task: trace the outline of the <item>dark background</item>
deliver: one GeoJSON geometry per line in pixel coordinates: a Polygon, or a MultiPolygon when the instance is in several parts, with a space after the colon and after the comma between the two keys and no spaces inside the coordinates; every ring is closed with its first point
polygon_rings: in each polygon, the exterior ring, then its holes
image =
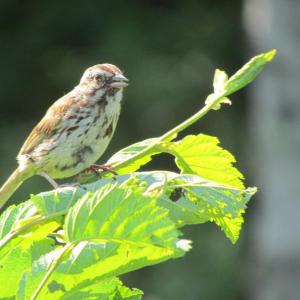
{"type": "MultiPolygon", "coordinates": [[[[139,140],[160,135],[185,119],[202,107],[206,96],[212,91],[212,79],[215,68],[221,68],[231,74],[256,53],[245,37],[245,30],[242,24],[242,1],[206,0],[107,1],[31,1],[1,0],[0,5],[0,105],[0,178],[2,183],[16,166],[15,156],[29,132],[53,102],[75,86],[86,68],[97,63],[109,62],[118,65],[130,80],[130,85],[126,90],[121,117],[113,139],[101,162],[121,148],[139,140]]],[[[247,298],[247,287],[249,279],[249,229],[251,215],[255,213],[255,199],[247,213],[247,220],[237,245],[231,245],[222,232],[212,224],[199,225],[184,229],[185,237],[193,240],[193,250],[182,259],[168,262],[134,272],[122,278],[129,286],[141,288],[145,293],[145,300],[198,299],[214,300],[219,299],[242,300],[247,298]]],[[[203,133],[219,136],[223,147],[234,153],[238,161],[237,166],[246,176],[248,186],[257,184],[250,174],[250,166],[254,161],[246,150],[249,145],[247,125],[248,111],[247,90],[232,96],[233,106],[224,108],[217,112],[212,112],[185,133],[203,133]]],[[[12,201],[18,202],[26,199],[30,193],[51,189],[46,181],[37,177],[26,182],[14,196],[12,201]]],[[[172,163],[166,156],[166,160],[156,160],[151,167],[173,169],[172,163]]]]}

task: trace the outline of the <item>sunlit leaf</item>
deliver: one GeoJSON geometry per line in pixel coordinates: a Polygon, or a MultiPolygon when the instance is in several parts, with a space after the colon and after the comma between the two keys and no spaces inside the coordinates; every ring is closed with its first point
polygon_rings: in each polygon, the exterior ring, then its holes
{"type": "Polygon", "coordinates": [[[175,162],[180,169],[182,173],[192,174],[196,174],[206,179],[231,187],[242,189],[244,188],[243,180],[244,178],[242,174],[233,166],[235,159],[233,155],[219,146],[219,140],[215,137],[202,134],[197,135],[191,135],[187,136],[182,140],[175,143],[170,143],[169,146],[166,146],[169,150],[176,158],[175,162]]]}
{"type": "Polygon", "coordinates": [[[85,194],[85,190],[79,187],[75,187],[69,186],[71,187],[64,187],[54,190],[46,192],[41,193],[36,195],[31,195],[31,199],[38,211],[42,215],[47,216],[61,212],[66,212],[68,208],[72,206],[81,196],[85,194]]]}
{"type": "Polygon", "coordinates": [[[9,207],[1,214],[0,219],[0,240],[3,238],[15,228],[17,223],[23,220],[30,218],[35,215],[37,211],[32,201],[26,201],[17,206],[13,205],[9,207]]]}
{"type": "Polygon", "coordinates": [[[57,217],[52,220],[40,220],[37,225],[36,221],[40,218],[37,214],[37,211],[32,201],[29,200],[17,206],[11,206],[1,215],[0,222],[0,282],[5,282],[8,284],[0,284],[0,295],[7,297],[14,296],[18,287],[20,279],[26,269],[30,268],[34,260],[53,248],[53,241],[47,239],[47,236],[60,226],[60,221],[57,217]]]}
{"type": "Polygon", "coordinates": [[[104,279],[100,281],[96,280],[92,280],[88,281],[84,284],[81,284],[75,288],[63,294],[60,300],[65,300],[69,299],[80,300],[84,299],[91,300],[140,300],[143,294],[143,292],[137,289],[131,289],[123,285],[121,281],[115,277],[104,279]]]}
{"type": "MultiPolygon", "coordinates": [[[[118,275],[146,266],[158,263],[168,259],[184,255],[185,251],[190,250],[186,243],[185,248],[179,243],[178,234],[175,225],[168,217],[168,211],[157,204],[155,198],[144,195],[132,189],[122,188],[115,183],[103,185],[96,193],[88,193],[79,200],[69,211],[67,215],[64,228],[66,241],[73,245],[56,267],[46,283],[42,288],[39,294],[41,298],[46,299],[51,295],[51,299],[59,299],[65,293],[70,291],[80,285],[86,285],[91,280],[101,281],[105,278],[118,275]],[[49,291],[49,285],[56,288],[49,291]]],[[[59,249],[39,259],[36,268],[42,272],[40,276],[27,275],[26,279],[22,280],[22,286],[19,293],[25,297],[37,289],[39,284],[53,263],[61,253],[59,249]]]]}
{"type": "Polygon", "coordinates": [[[192,187],[187,190],[187,197],[195,204],[197,212],[201,215],[206,215],[210,217],[210,221],[212,221],[221,227],[227,237],[234,243],[238,240],[242,225],[244,220],[243,215],[247,207],[247,204],[252,196],[256,193],[256,188],[250,188],[244,191],[218,187],[208,189],[204,187],[192,187]]]}
{"type": "MultiPolygon", "coordinates": [[[[41,282],[48,271],[51,265],[54,261],[62,252],[63,247],[59,247],[54,250],[50,251],[46,254],[42,256],[38,259],[34,261],[30,269],[26,270],[22,275],[22,276],[17,293],[17,299],[22,300],[30,299],[31,298],[41,282]]],[[[53,288],[53,283],[52,286],[47,284],[47,289],[51,292],[53,288]]],[[[59,289],[60,287],[56,285],[55,289],[59,289]]],[[[46,299],[51,299],[47,297],[46,299]]]]}
{"type": "MultiPolygon", "coordinates": [[[[63,300],[72,299],[89,299],[93,300],[97,299],[109,300],[107,299],[120,300],[140,300],[143,293],[139,290],[135,289],[132,290],[124,286],[118,278],[114,277],[103,278],[102,280],[94,279],[92,273],[89,280],[82,281],[71,289],[67,290],[68,283],[72,281],[72,276],[58,274],[62,280],[61,282],[55,279],[49,280],[45,288],[38,295],[40,299],[63,300]]],[[[45,276],[55,258],[61,253],[61,249],[52,252],[36,261],[29,272],[25,273],[22,279],[18,293],[18,300],[25,300],[30,298],[36,290],[39,284],[45,276]]]]}
{"type": "Polygon", "coordinates": [[[224,86],[224,96],[227,96],[239,90],[247,85],[254,80],[257,75],[261,72],[266,64],[273,60],[276,54],[276,50],[271,50],[271,51],[255,56],[232,76],[229,79],[224,86]]]}
{"type": "Polygon", "coordinates": [[[142,166],[152,160],[152,156],[160,152],[154,148],[148,153],[142,157],[131,161],[126,161],[133,159],[135,155],[136,155],[150,146],[155,144],[158,139],[156,138],[151,138],[131,145],[121,150],[113,155],[107,162],[107,164],[112,166],[119,174],[124,174],[133,172],[137,170],[142,166]],[[122,164],[119,166],[117,165],[122,164]]]}
{"type": "Polygon", "coordinates": [[[65,229],[67,240],[72,241],[87,239],[95,237],[106,239],[120,239],[121,242],[125,237],[126,241],[147,243],[148,242],[152,244],[155,239],[158,244],[161,240],[162,245],[173,247],[177,234],[174,225],[167,217],[168,211],[159,207],[156,203],[156,200],[148,196],[144,196],[131,190],[118,188],[117,185],[109,184],[91,195],[87,194],[70,210],[66,218],[65,229]]]}
{"type": "Polygon", "coordinates": [[[227,237],[234,243],[237,242],[243,222],[243,215],[247,207],[247,204],[252,196],[256,193],[256,188],[240,189],[232,188],[208,181],[195,175],[178,174],[169,172],[144,172],[137,177],[142,180],[146,180],[149,185],[148,191],[164,188],[165,192],[158,200],[159,205],[169,210],[169,215],[178,227],[186,225],[197,224],[212,221],[221,227],[227,237]]]}
{"type": "MultiPolygon", "coordinates": [[[[194,224],[200,224],[205,222],[212,221],[222,228],[225,234],[233,243],[237,241],[243,221],[243,214],[251,197],[255,194],[256,188],[238,189],[229,187],[205,179],[196,175],[184,174],[177,174],[172,172],[158,171],[152,172],[143,172],[135,173],[134,176],[137,180],[141,181],[140,185],[144,187],[144,193],[148,195],[160,195],[158,198],[158,204],[162,207],[168,209],[170,218],[174,221],[177,227],[194,224]]],[[[104,183],[113,182],[124,183],[132,178],[128,175],[117,176],[115,179],[105,179],[104,183]]],[[[94,184],[90,184],[85,186],[88,190],[94,190],[101,186],[102,179],[94,184]]]]}
{"type": "Polygon", "coordinates": [[[31,268],[33,262],[42,255],[50,251],[54,248],[54,241],[46,238],[47,235],[54,230],[58,226],[54,223],[40,225],[40,228],[33,228],[34,232],[28,232],[23,235],[19,235],[2,248],[0,252],[0,282],[5,284],[0,284],[0,295],[3,297],[11,297],[15,295],[19,285],[19,282],[25,271],[31,268]]]}

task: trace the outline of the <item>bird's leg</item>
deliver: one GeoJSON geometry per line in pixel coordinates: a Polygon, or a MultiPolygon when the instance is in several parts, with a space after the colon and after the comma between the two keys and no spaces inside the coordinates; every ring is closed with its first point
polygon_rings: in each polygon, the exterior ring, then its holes
{"type": "Polygon", "coordinates": [[[67,187],[74,187],[74,188],[78,187],[82,188],[82,186],[78,183],[71,183],[61,184],[61,185],[59,184],[45,172],[41,172],[40,175],[44,177],[54,188],[55,189],[67,187]]]}
{"type": "Polygon", "coordinates": [[[41,172],[40,175],[44,177],[54,188],[54,189],[58,189],[60,186],[58,183],[45,172],[41,172]]]}
{"type": "Polygon", "coordinates": [[[116,176],[119,174],[114,170],[113,171],[112,166],[108,165],[102,165],[94,164],[92,165],[85,170],[85,171],[89,172],[93,172],[97,174],[101,173],[100,170],[103,172],[107,172],[111,173],[116,176]]]}

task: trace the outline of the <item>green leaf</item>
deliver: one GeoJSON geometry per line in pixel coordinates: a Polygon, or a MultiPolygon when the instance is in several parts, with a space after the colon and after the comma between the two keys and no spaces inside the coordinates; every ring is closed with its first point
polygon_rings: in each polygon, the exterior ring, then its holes
{"type": "MultiPolygon", "coordinates": [[[[243,216],[247,204],[250,199],[256,192],[256,188],[240,189],[233,188],[206,180],[196,175],[182,174],[177,174],[172,172],[160,171],[155,171],[151,172],[141,172],[133,174],[136,179],[135,188],[142,186],[145,194],[148,195],[158,197],[158,204],[169,211],[169,216],[175,223],[178,228],[186,225],[197,224],[212,221],[221,227],[228,238],[234,243],[237,242],[243,221],[243,216]]],[[[129,175],[116,176],[116,178],[110,182],[116,182],[123,184],[131,180],[129,175]]],[[[101,185],[102,179],[99,182],[84,186],[89,190],[94,190],[101,185]]],[[[105,180],[106,185],[109,181],[105,180]]]]}
{"type": "Polygon", "coordinates": [[[168,259],[182,256],[190,248],[189,243],[178,239],[179,232],[175,229],[175,225],[168,217],[168,211],[158,205],[155,198],[142,194],[142,190],[137,189],[133,190],[134,182],[130,188],[130,182],[126,181],[126,186],[119,186],[113,178],[111,183],[104,185],[96,193],[88,193],[79,200],[68,212],[64,224],[65,240],[73,247],[59,260],[62,251],[58,249],[40,258],[32,272],[24,277],[19,291],[20,299],[25,299],[35,291],[47,275],[47,280],[43,285],[38,296],[42,299],[49,297],[53,299],[60,299],[64,293],[68,293],[80,286],[88,285],[90,280],[100,281],[106,278],[115,276],[146,266],[158,263],[168,259]],[[59,261],[54,270],[48,273],[54,261],[59,261]],[[57,287],[50,290],[48,286],[57,287]]]}
{"type": "Polygon", "coordinates": [[[195,187],[187,189],[187,197],[196,205],[197,211],[205,215],[209,216],[211,221],[215,222],[224,232],[227,237],[234,243],[238,240],[243,221],[243,215],[247,206],[246,205],[250,199],[256,192],[256,188],[250,188],[243,191],[229,189],[225,189],[221,187],[217,187],[208,189],[204,187],[195,187]]]}
{"type": "Polygon", "coordinates": [[[204,180],[200,177],[193,175],[179,175],[175,173],[166,172],[166,174],[159,176],[159,172],[153,172],[153,178],[150,180],[151,173],[146,177],[143,175],[152,188],[165,187],[165,193],[158,199],[158,203],[163,207],[169,209],[169,215],[179,228],[185,225],[198,224],[211,221],[217,224],[224,232],[226,236],[230,239],[234,244],[238,239],[243,222],[243,215],[250,199],[256,192],[256,188],[249,188],[245,190],[234,189],[204,180]],[[153,183],[154,178],[155,179],[159,182],[153,183]],[[174,191],[177,197],[174,200],[174,191]],[[169,198],[173,200],[171,202],[169,198]]]}
{"type": "MultiPolygon", "coordinates": [[[[241,218],[247,203],[249,200],[247,192],[242,188],[238,189],[230,187],[227,182],[227,186],[211,181],[195,175],[184,174],[180,175],[172,172],[155,171],[153,172],[142,172],[136,173],[132,176],[127,174],[114,177],[115,178],[104,178],[91,184],[84,185],[83,189],[93,193],[110,183],[126,184],[126,182],[132,182],[132,177],[137,180],[132,187],[127,187],[127,189],[138,189],[139,186],[143,187],[144,194],[152,197],[158,197],[158,205],[168,210],[169,216],[175,223],[177,227],[181,227],[185,225],[203,223],[208,221],[212,221],[221,226],[225,233],[233,242],[236,241],[242,224],[241,218]],[[182,194],[176,201],[170,201],[170,197],[178,192],[182,194]],[[236,229],[232,231],[231,226],[236,223],[241,225],[234,225],[236,229]],[[239,206],[238,201],[244,202],[244,206],[239,206]],[[202,186],[202,190],[198,189],[194,189],[202,186]],[[202,191],[201,196],[198,191],[202,191]]],[[[74,193],[71,189],[64,192],[64,202],[68,203],[72,200],[74,193]]],[[[51,201],[51,192],[55,197],[55,190],[47,193],[47,201],[51,201]]],[[[208,141],[218,142],[215,138],[208,137],[208,141]]],[[[218,167],[220,167],[220,162],[217,163],[218,167]]]]}
{"type": "Polygon", "coordinates": [[[107,162],[107,164],[112,166],[120,174],[127,174],[133,172],[137,170],[142,166],[151,161],[153,155],[157,154],[161,152],[154,148],[148,153],[138,159],[134,159],[135,156],[143,151],[150,146],[154,145],[158,142],[158,138],[151,138],[131,145],[119,151],[112,156],[107,162]]]}
{"type": "Polygon", "coordinates": [[[271,51],[258,55],[254,57],[239,70],[232,76],[229,79],[224,86],[224,96],[227,96],[233,93],[247,85],[255,79],[258,74],[262,71],[264,67],[268,62],[272,61],[276,54],[276,50],[271,50],[271,51]]]}
{"type": "MultiPolygon", "coordinates": [[[[41,299],[45,299],[51,295],[50,299],[59,299],[65,293],[69,293],[82,287],[92,283],[101,281],[106,278],[117,276],[143,267],[159,263],[168,259],[175,258],[183,255],[183,251],[179,251],[165,247],[150,246],[150,244],[143,246],[137,246],[133,244],[125,243],[122,244],[114,242],[93,242],[87,241],[85,242],[79,242],[71,252],[69,257],[62,262],[53,273],[45,285],[40,294],[41,299]],[[48,286],[54,283],[61,288],[50,293],[48,286]]],[[[33,284],[36,287],[41,278],[33,284]]],[[[26,283],[30,282],[31,278],[27,278],[26,283]]],[[[181,249],[184,246],[180,245],[181,249]]],[[[47,272],[44,269],[44,274],[47,272]]]]}
{"type": "Polygon", "coordinates": [[[32,201],[26,201],[17,206],[13,205],[9,207],[4,211],[0,217],[0,239],[4,238],[6,235],[10,233],[13,229],[17,227],[17,224],[21,221],[29,218],[35,215],[37,211],[35,207],[34,206],[32,201]]]}
{"type": "MultiPolygon", "coordinates": [[[[234,156],[219,146],[219,141],[217,138],[202,134],[196,136],[194,135],[187,136],[183,140],[176,142],[162,143],[157,145],[157,150],[156,154],[160,152],[168,152],[176,157],[176,163],[183,173],[196,174],[206,179],[243,190],[244,186],[243,182],[244,176],[232,165],[235,161],[234,156]]],[[[139,168],[141,161],[138,161],[138,163],[128,167],[131,171],[139,168]]],[[[151,155],[144,157],[143,163],[147,163],[151,158],[151,155]]],[[[128,171],[127,166],[124,170],[128,171]]]]}
{"type": "Polygon", "coordinates": [[[9,207],[1,216],[0,221],[0,230],[1,234],[0,245],[0,260],[17,245],[25,250],[31,247],[32,243],[43,239],[51,232],[60,226],[61,222],[60,217],[56,215],[49,219],[43,218],[37,214],[37,211],[31,200],[29,200],[17,206],[14,205],[9,207]]]}
{"type": "Polygon", "coordinates": [[[78,286],[70,291],[65,293],[59,300],[65,300],[70,299],[75,300],[87,299],[95,300],[93,299],[108,300],[140,300],[143,294],[143,292],[137,289],[132,290],[122,284],[122,283],[117,277],[113,277],[98,281],[92,280],[82,285],[82,284],[78,286]]]}
{"type": "Polygon", "coordinates": [[[14,296],[18,288],[19,282],[24,272],[32,266],[33,261],[45,253],[53,249],[54,245],[53,240],[47,239],[46,236],[58,227],[56,222],[48,222],[32,228],[32,231],[28,231],[21,235],[21,234],[17,236],[4,246],[0,251],[0,282],[6,282],[6,284],[0,284],[0,295],[7,297],[14,296]]]}
{"type": "Polygon", "coordinates": [[[130,300],[138,300],[142,299],[143,292],[140,290],[135,288],[131,290],[131,289],[123,285],[120,285],[117,290],[116,295],[112,295],[114,296],[110,298],[113,300],[123,299],[130,300]]]}
{"type": "Polygon", "coordinates": [[[0,260],[0,282],[2,283],[0,286],[0,291],[1,299],[4,299],[1,297],[11,297],[15,296],[19,286],[19,282],[25,271],[31,268],[33,262],[37,259],[42,255],[53,249],[53,240],[48,239],[44,239],[33,243],[28,249],[24,251],[21,247],[16,247],[12,248],[10,252],[0,260]]]}
{"type": "MultiPolygon", "coordinates": [[[[91,291],[100,283],[105,279],[120,275],[142,267],[154,264],[183,255],[190,247],[190,241],[178,240],[178,234],[175,227],[212,221],[219,225],[231,242],[236,242],[243,222],[243,216],[247,202],[256,190],[247,190],[230,188],[204,179],[196,175],[184,174],[178,174],[171,172],[156,171],[135,173],[132,177],[128,174],[109,178],[102,179],[95,183],[86,185],[82,187],[90,191],[75,203],[73,190],[64,190],[63,196],[65,203],[74,203],[68,212],[64,228],[65,240],[75,245],[57,266],[43,287],[39,296],[43,299],[61,299],[65,294],[78,299],[82,296],[88,299],[91,291]]],[[[10,242],[6,258],[3,262],[6,271],[3,276],[12,278],[11,289],[3,288],[2,295],[13,296],[23,273],[27,271],[22,280],[19,291],[19,299],[27,299],[37,288],[48,271],[51,264],[61,253],[59,248],[50,247],[47,254],[38,247],[33,251],[35,240],[40,240],[42,236],[46,237],[50,233],[59,225],[46,229],[43,224],[39,224],[37,235],[33,237],[31,231],[27,233],[31,241],[20,236],[21,239],[15,238],[10,242]],[[17,268],[12,269],[11,264],[23,253],[24,262],[19,264],[17,268]],[[29,269],[33,262],[33,269],[29,269]]],[[[51,195],[55,196],[58,192],[52,191],[47,194],[47,201],[52,201],[51,195]]],[[[56,211],[46,208],[45,212],[56,211]]]]}
{"type": "Polygon", "coordinates": [[[61,213],[65,213],[80,197],[86,193],[86,191],[79,187],[73,187],[64,187],[54,190],[46,192],[43,192],[37,195],[31,195],[31,199],[40,214],[45,216],[49,216],[55,214],[61,213]]]}
{"type": "Polygon", "coordinates": [[[121,188],[114,184],[109,184],[99,189],[95,194],[88,194],[71,208],[66,218],[65,227],[66,239],[72,242],[95,238],[110,241],[114,240],[118,243],[141,243],[147,245],[147,243],[152,244],[156,243],[156,246],[173,247],[178,235],[173,223],[167,217],[168,211],[159,207],[153,197],[145,196],[138,192],[125,188],[121,188]]]}
{"type": "Polygon", "coordinates": [[[7,282],[8,284],[4,285],[0,285],[0,295],[7,297],[14,296],[18,287],[19,281],[26,269],[30,268],[34,260],[46,252],[53,248],[53,244],[52,240],[48,240],[46,237],[60,226],[60,221],[57,217],[52,220],[42,220],[37,211],[32,201],[29,200],[17,206],[11,206],[1,215],[0,222],[0,282],[7,282]]]}
{"type": "Polygon", "coordinates": [[[168,197],[162,196],[157,200],[160,206],[169,210],[169,214],[170,218],[174,221],[177,227],[181,227],[186,225],[195,224],[199,224],[207,222],[210,218],[209,215],[202,213],[197,210],[197,206],[186,198],[182,197],[176,201],[172,202],[168,197]]]}
{"type": "Polygon", "coordinates": [[[202,134],[196,135],[191,135],[187,136],[182,140],[174,143],[170,143],[164,148],[176,157],[175,161],[182,173],[192,174],[196,174],[208,180],[216,182],[233,188],[244,189],[243,179],[244,179],[243,175],[232,165],[235,161],[234,156],[219,146],[219,140],[215,137],[202,134]]]}
{"type": "MultiPolygon", "coordinates": [[[[62,300],[73,299],[71,300],[92,299],[90,300],[98,299],[109,300],[107,299],[123,300],[137,300],[141,299],[142,291],[135,289],[132,290],[124,286],[118,278],[112,277],[105,278],[101,280],[93,279],[93,275],[92,273],[90,279],[80,283],[70,290],[66,290],[65,282],[63,281],[61,283],[55,280],[48,282],[47,286],[41,294],[39,294],[39,299],[49,299],[53,300],[57,299],[62,300]]],[[[25,273],[22,279],[18,293],[18,300],[22,300],[29,299],[33,294],[36,288],[49,269],[54,259],[59,255],[61,250],[56,250],[42,257],[34,263],[30,271],[30,272],[25,273]]],[[[62,275],[65,281],[71,281],[73,277],[66,275],[62,275]]]]}
{"type": "MultiPolygon", "coordinates": [[[[54,250],[49,252],[42,256],[38,259],[34,261],[30,269],[27,270],[23,275],[20,282],[19,287],[17,294],[17,299],[22,300],[31,299],[35,291],[46,274],[51,265],[54,261],[62,252],[63,248],[58,247],[54,250]]],[[[47,286],[48,291],[52,292],[54,290],[63,289],[61,286],[57,285],[54,287],[55,284],[52,283],[47,286]]],[[[45,297],[39,299],[50,299],[50,297],[45,297]]],[[[57,299],[56,297],[52,299],[57,299]]]]}
{"type": "MultiPolygon", "coordinates": [[[[240,189],[230,187],[210,181],[196,175],[184,174],[162,171],[154,171],[152,172],[140,172],[133,174],[136,179],[135,188],[143,185],[144,194],[158,196],[158,204],[169,211],[169,216],[175,223],[177,227],[193,224],[197,224],[212,221],[221,227],[228,238],[234,243],[237,241],[243,221],[243,214],[246,208],[246,205],[250,199],[256,192],[256,188],[240,189]]],[[[129,175],[122,175],[110,180],[112,182],[116,182],[123,184],[131,180],[129,175]]],[[[93,184],[86,185],[85,188],[93,191],[102,185],[101,180],[93,184]]],[[[107,184],[108,180],[103,181],[107,184]]]]}

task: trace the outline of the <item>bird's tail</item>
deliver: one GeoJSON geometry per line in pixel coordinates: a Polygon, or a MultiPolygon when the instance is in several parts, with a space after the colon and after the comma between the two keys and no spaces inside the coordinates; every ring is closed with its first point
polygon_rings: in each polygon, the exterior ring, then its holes
{"type": "Polygon", "coordinates": [[[18,167],[10,176],[3,185],[0,189],[0,210],[3,206],[18,188],[25,180],[34,175],[32,171],[27,169],[21,171],[18,167]]]}

